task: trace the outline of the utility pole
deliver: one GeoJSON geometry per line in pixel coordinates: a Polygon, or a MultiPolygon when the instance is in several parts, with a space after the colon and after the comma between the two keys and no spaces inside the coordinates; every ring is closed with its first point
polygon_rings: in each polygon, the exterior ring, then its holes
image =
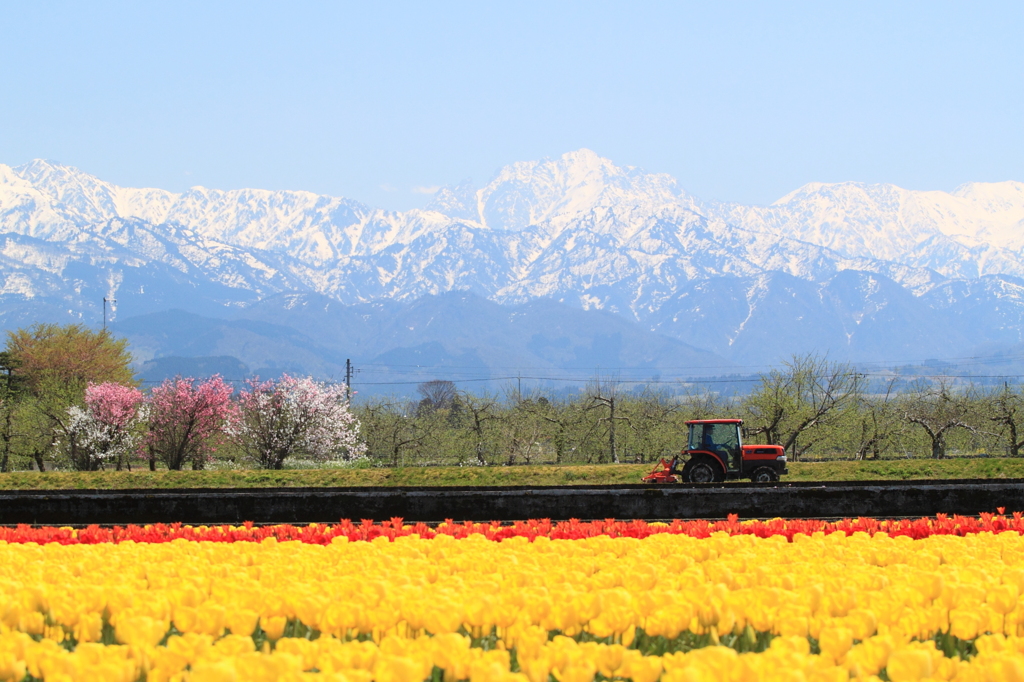
{"type": "Polygon", "coordinates": [[[107,327],[107,305],[108,301],[113,304],[116,304],[116,299],[109,299],[105,297],[103,299],[103,330],[105,331],[107,327]]]}
{"type": "Polygon", "coordinates": [[[347,402],[351,403],[351,383],[353,371],[352,364],[350,359],[346,359],[346,380],[345,378],[346,386],[346,398],[347,402]]]}

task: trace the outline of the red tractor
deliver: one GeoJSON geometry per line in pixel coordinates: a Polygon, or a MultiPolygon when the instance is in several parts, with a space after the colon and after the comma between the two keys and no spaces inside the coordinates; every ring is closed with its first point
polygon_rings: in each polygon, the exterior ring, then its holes
{"type": "Polygon", "coordinates": [[[711,483],[734,479],[748,478],[754,482],[765,483],[778,481],[780,476],[788,473],[787,460],[781,445],[745,445],[741,443],[741,419],[688,420],[689,434],[687,448],[669,461],[662,459],[659,467],[641,480],[646,483],[711,483]],[[680,471],[676,471],[681,456],[690,456],[680,471]]]}

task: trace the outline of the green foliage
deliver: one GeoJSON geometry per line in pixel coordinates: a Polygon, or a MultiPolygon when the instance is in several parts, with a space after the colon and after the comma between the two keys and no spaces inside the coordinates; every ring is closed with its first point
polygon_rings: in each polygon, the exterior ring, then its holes
{"type": "Polygon", "coordinates": [[[538,393],[523,395],[512,389],[502,398],[457,392],[450,398],[409,403],[380,401],[356,408],[372,461],[381,466],[446,465],[649,463],[677,453],[685,447],[688,420],[715,417],[739,417],[744,420],[746,442],[782,444],[793,462],[827,459],[878,460],[894,458],[1019,454],[1024,446],[1024,401],[1019,388],[1006,386],[993,393],[983,393],[968,385],[916,384],[897,392],[897,378],[869,381],[846,364],[830,362],[817,355],[798,356],[762,376],[754,391],[741,399],[723,398],[706,389],[682,395],[597,380],[574,397],[558,399],[538,393]]]}
{"type": "Polygon", "coordinates": [[[0,472],[9,472],[11,467],[16,434],[14,428],[15,410],[23,390],[23,385],[15,371],[21,363],[7,351],[2,351],[0,355],[0,472]]]}
{"type": "Polygon", "coordinates": [[[30,393],[39,396],[59,388],[69,393],[82,393],[88,383],[112,382],[134,386],[134,375],[129,366],[131,361],[126,339],[115,339],[105,330],[93,331],[82,325],[37,324],[29,328],[9,332],[5,350],[18,364],[15,373],[26,385],[30,393]]]}
{"type": "Polygon", "coordinates": [[[811,355],[795,356],[778,369],[774,369],[762,376],[758,387],[743,403],[748,422],[747,429],[752,436],[763,435],[765,442],[783,445],[792,459],[796,460],[826,439],[844,422],[849,410],[857,408],[861,390],[858,375],[849,364],[829,362],[825,357],[811,355]]]}
{"type": "Polygon", "coordinates": [[[45,460],[61,459],[61,443],[66,440],[68,407],[82,403],[88,383],[112,382],[135,385],[126,340],[113,338],[106,330],[95,332],[81,325],[38,324],[28,328],[9,332],[5,349],[0,356],[0,471],[27,465],[30,460],[42,471],[45,460]]]}

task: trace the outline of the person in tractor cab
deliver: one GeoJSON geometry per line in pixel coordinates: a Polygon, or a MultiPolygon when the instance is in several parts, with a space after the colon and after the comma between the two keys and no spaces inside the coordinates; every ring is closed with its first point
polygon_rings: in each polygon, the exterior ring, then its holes
{"type": "Polygon", "coordinates": [[[720,425],[716,424],[705,427],[703,437],[703,447],[708,450],[719,454],[730,469],[739,470],[741,454],[739,445],[735,440],[735,428],[730,425],[720,425]]]}

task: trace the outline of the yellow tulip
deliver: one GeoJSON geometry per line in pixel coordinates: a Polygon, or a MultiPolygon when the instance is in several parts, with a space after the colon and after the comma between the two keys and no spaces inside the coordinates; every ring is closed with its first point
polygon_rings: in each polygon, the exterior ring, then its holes
{"type": "Polygon", "coordinates": [[[580,660],[571,663],[560,669],[554,669],[552,673],[558,682],[592,682],[597,671],[595,666],[592,662],[584,660],[580,660]]]}
{"type": "Polygon", "coordinates": [[[13,651],[4,651],[0,650],[0,679],[14,681],[23,679],[27,672],[25,661],[19,659],[19,656],[13,651]]]}
{"type": "Polygon", "coordinates": [[[305,639],[295,638],[283,638],[278,641],[275,648],[275,653],[279,652],[287,654],[292,654],[301,660],[301,668],[305,671],[316,667],[318,653],[317,646],[314,642],[305,639]]]}
{"type": "Polygon", "coordinates": [[[256,646],[253,642],[252,637],[248,637],[241,635],[225,635],[213,643],[213,650],[217,652],[217,655],[228,656],[236,656],[245,653],[251,653],[256,650],[256,646]]]}
{"type": "Polygon", "coordinates": [[[144,616],[131,616],[119,619],[116,629],[116,638],[122,643],[139,646],[153,646],[163,640],[169,629],[169,623],[144,616]]]}
{"type": "Polygon", "coordinates": [[[215,603],[205,602],[195,609],[195,614],[196,618],[193,624],[193,631],[199,633],[219,637],[224,633],[224,623],[226,610],[224,606],[215,603]]]}
{"type": "Polygon", "coordinates": [[[822,630],[818,639],[820,649],[823,654],[828,656],[834,661],[838,662],[842,660],[853,645],[853,632],[849,628],[839,627],[830,627],[822,630]]]}
{"type": "Polygon", "coordinates": [[[259,621],[259,613],[253,610],[245,609],[233,609],[225,611],[223,621],[225,626],[230,630],[232,634],[242,636],[249,636],[253,634],[259,621]]]}
{"type": "Polygon", "coordinates": [[[93,612],[94,613],[84,613],[80,615],[73,629],[73,635],[78,642],[93,642],[97,641],[101,638],[103,625],[101,614],[93,612]]]}
{"type": "Polygon", "coordinates": [[[236,669],[236,665],[232,659],[228,659],[206,664],[201,664],[192,669],[191,673],[187,679],[191,682],[233,682],[239,679],[236,669]]]}
{"type": "Polygon", "coordinates": [[[885,668],[890,654],[894,647],[891,638],[884,636],[874,636],[854,646],[847,654],[845,664],[854,675],[876,675],[881,669],[885,668]]]}
{"type": "Polygon", "coordinates": [[[770,644],[770,649],[779,652],[791,652],[805,655],[810,652],[810,643],[805,636],[792,635],[788,636],[784,635],[773,639],[770,644]]]}
{"type": "Polygon", "coordinates": [[[470,664],[470,673],[469,678],[471,682],[488,682],[492,680],[503,680],[507,678],[509,673],[509,657],[507,652],[501,651],[487,651],[470,664]]]}
{"type": "Polygon", "coordinates": [[[213,645],[213,638],[209,635],[193,633],[187,633],[168,637],[165,647],[167,650],[177,654],[190,664],[199,660],[213,645]]]}
{"type": "Polygon", "coordinates": [[[267,618],[260,618],[260,626],[268,639],[275,641],[281,638],[287,625],[287,618],[283,616],[271,616],[267,618]]]}
{"type": "Polygon", "coordinates": [[[1017,599],[1020,593],[1019,588],[1015,585],[997,585],[989,590],[985,597],[985,601],[992,610],[1005,615],[1017,607],[1017,599]]]}
{"type": "Polygon", "coordinates": [[[612,645],[599,648],[597,654],[595,663],[599,672],[606,677],[613,677],[618,670],[622,666],[626,649],[621,645],[612,645]]]}
{"type": "Polygon", "coordinates": [[[686,668],[684,669],[675,669],[667,672],[661,677],[661,682],[719,682],[716,678],[709,676],[705,676],[701,671],[696,668],[686,668]]]}
{"type": "Polygon", "coordinates": [[[728,671],[735,667],[739,655],[733,649],[717,646],[713,646],[688,652],[685,660],[687,665],[696,667],[711,674],[718,676],[718,680],[728,676],[728,671]]]}
{"type": "Polygon", "coordinates": [[[299,680],[302,669],[301,658],[287,653],[275,654],[269,656],[258,653],[248,653],[233,658],[239,680],[258,682],[269,682],[299,680]]]}
{"type": "Polygon", "coordinates": [[[150,654],[148,680],[168,680],[182,671],[193,662],[188,657],[179,652],[163,647],[154,647],[150,654]]]}
{"type": "Polygon", "coordinates": [[[1015,657],[1001,656],[995,660],[990,662],[986,666],[991,672],[991,679],[1001,682],[1024,682],[1024,660],[1019,656],[1015,657]]]}
{"type": "Polygon", "coordinates": [[[886,669],[889,679],[893,682],[910,682],[930,678],[932,674],[932,657],[928,652],[920,649],[903,648],[892,652],[888,658],[886,669]]]}
{"type": "Polygon", "coordinates": [[[378,661],[374,671],[374,676],[377,682],[407,682],[411,680],[421,680],[426,677],[421,664],[410,658],[394,656],[382,656],[378,661]]]}
{"type": "Polygon", "coordinates": [[[644,656],[636,655],[628,658],[625,662],[622,669],[622,676],[629,678],[634,682],[655,682],[660,678],[663,668],[662,662],[659,657],[651,656],[644,656]]]}
{"type": "Polygon", "coordinates": [[[460,628],[463,622],[463,616],[462,609],[456,607],[449,601],[447,604],[438,604],[437,608],[431,610],[426,616],[424,620],[424,625],[427,630],[433,634],[437,634],[454,633],[460,628]]]}
{"type": "Polygon", "coordinates": [[[46,627],[45,618],[43,614],[37,611],[33,611],[22,614],[18,624],[18,629],[23,632],[34,635],[42,635],[46,627]]]}
{"type": "Polygon", "coordinates": [[[847,623],[852,632],[854,639],[863,641],[874,635],[877,629],[877,618],[873,612],[865,609],[855,609],[850,611],[847,617],[847,623]]]}
{"type": "Polygon", "coordinates": [[[532,682],[548,682],[552,666],[548,658],[542,657],[531,658],[518,662],[522,671],[528,678],[532,682]]]}
{"type": "Polygon", "coordinates": [[[179,606],[174,609],[173,623],[176,629],[182,632],[195,632],[197,628],[198,618],[198,614],[195,607],[187,606],[179,606]]]}
{"type": "Polygon", "coordinates": [[[792,615],[788,615],[779,619],[777,622],[776,628],[779,634],[784,637],[796,637],[807,638],[809,629],[809,620],[805,617],[792,615]]]}
{"type": "Polygon", "coordinates": [[[973,610],[957,608],[950,611],[949,616],[950,627],[949,633],[962,640],[973,640],[978,636],[982,621],[981,617],[977,611],[973,610]]]}

